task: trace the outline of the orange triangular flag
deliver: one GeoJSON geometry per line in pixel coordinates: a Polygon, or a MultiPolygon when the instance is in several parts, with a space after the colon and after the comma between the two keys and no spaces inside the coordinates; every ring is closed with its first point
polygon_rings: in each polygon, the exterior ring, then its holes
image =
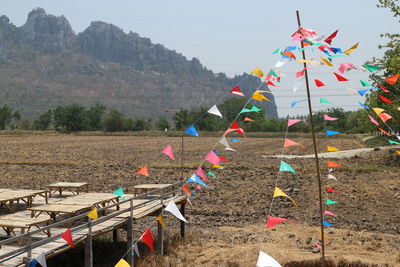
{"type": "Polygon", "coordinates": [[[332,161],[328,160],[327,164],[329,168],[330,167],[341,167],[341,164],[336,163],[332,161]]]}
{"type": "Polygon", "coordinates": [[[254,120],[248,117],[246,117],[245,116],[244,121],[253,122],[254,122],[254,120]]]}
{"type": "Polygon", "coordinates": [[[147,166],[145,165],[139,169],[136,173],[139,174],[143,175],[147,177],[149,177],[149,172],[148,174],[147,166]]]}
{"type": "Polygon", "coordinates": [[[394,85],[399,78],[400,77],[400,73],[397,74],[390,77],[385,78],[386,82],[387,82],[392,85],[394,85]]]}
{"type": "Polygon", "coordinates": [[[380,128],[378,128],[381,132],[388,136],[393,136],[384,130],[380,128]]]}
{"type": "Polygon", "coordinates": [[[304,150],[304,146],[294,141],[287,138],[285,138],[284,145],[284,147],[287,147],[296,145],[302,147],[304,150]]]}

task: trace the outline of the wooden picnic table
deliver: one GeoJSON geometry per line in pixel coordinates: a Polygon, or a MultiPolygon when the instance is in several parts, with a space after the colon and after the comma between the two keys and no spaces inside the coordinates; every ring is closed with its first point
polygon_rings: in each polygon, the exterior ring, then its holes
{"type": "Polygon", "coordinates": [[[63,191],[67,190],[71,192],[75,195],[79,195],[80,192],[88,192],[89,190],[90,183],[86,183],[66,182],[58,182],[46,186],[50,191],[50,196],[54,195],[57,191],[61,196],[63,191]]]}
{"type": "Polygon", "coordinates": [[[142,185],[137,185],[133,187],[134,191],[134,195],[138,195],[139,192],[144,193],[158,189],[160,189],[169,186],[173,184],[140,184],[142,185]]]}
{"type": "Polygon", "coordinates": [[[46,203],[48,203],[48,195],[49,191],[47,190],[10,190],[6,191],[0,192],[0,207],[4,206],[8,208],[11,212],[15,212],[15,208],[16,208],[15,202],[19,205],[19,201],[23,201],[27,204],[28,208],[32,206],[33,200],[37,195],[43,196],[45,199],[46,203]]]}
{"type": "MultiPolygon", "coordinates": [[[[25,233],[25,231],[29,231],[32,227],[36,227],[40,229],[40,226],[44,225],[48,225],[52,220],[51,218],[46,218],[42,217],[38,218],[28,218],[20,216],[16,213],[11,215],[6,215],[0,216],[0,227],[6,232],[7,236],[13,235],[15,236],[19,235],[15,231],[15,229],[20,229],[20,233],[21,235],[25,233]]],[[[47,231],[43,231],[48,237],[52,236],[49,228],[47,231]]],[[[24,244],[24,239],[17,242],[20,246],[24,244]]]]}

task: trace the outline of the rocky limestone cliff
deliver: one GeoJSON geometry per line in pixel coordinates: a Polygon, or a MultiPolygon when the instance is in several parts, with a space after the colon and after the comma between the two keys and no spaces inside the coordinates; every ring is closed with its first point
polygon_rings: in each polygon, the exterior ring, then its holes
{"type": "MultiPolygon", "coordinates": [[[[46,110],[55,106],[77,102],[84,105],[99,103],[121,110],[128,116],[157,117],[164,114],[164,110],[182,108],[207,107],[215,104],[215,100],[227,92],[243,78],[247,77],[240,87],[249,95],[261,82],[260,78],[244,74],[231,79],[222,73],[216,74],[204,67],[197,58],[189,60],[184,56],[159,44],[155,44],[149,39],[132,32],[126,33],[116,26],[95,20],[85,31],[76,35],[65,17],[49,15],[41,7],[31,11],[25,24],[19,27],[14,26],[5,15],[0,17],[0,88],[0,104],[11,104],[29,117],[34,117],[46,110]]],[[[277,117],[276,106],[272,95],[267,95],[271,102],[264,102],[267,117],[277,117]]]]}

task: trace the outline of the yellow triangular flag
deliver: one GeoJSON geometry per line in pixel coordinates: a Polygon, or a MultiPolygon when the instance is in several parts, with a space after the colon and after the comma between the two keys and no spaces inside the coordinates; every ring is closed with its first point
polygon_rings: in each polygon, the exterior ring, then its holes
{"type": "Polygon", "coordinates": [[[371,108],[378,114],[380,114],[386,110],[379,108],[371,108]]]}
{"type": "Polygon", "coordinates": [[[328,66],[332,66],[334,65],[330,62],[328,62],[330,61],[322,57],[319,58],[328,66]]]}
{"type": "Polygon", "coordinates": [[[331,146],[327,146],[327,150],[328,152],[339,151],[339,149],[331,146]]]}
{"type": "Polygon", "coordinates": [[[265,97],[265,96],[260,93],[254,93],[251,98],[256,100],[260,102],[262,102],[264,100],[271,101],[265,97]]]}
{"type": "Polygon", "coordinates": [[[214,164],[216,165],[212,165],[213,168],[217,168],[222,169],[224,168],[224,166],[218,165],[214,164]]]}
{"type": "Polygon", "coordinates": [[[97,208],[93,208],[87,215],[88,217],[94,220],[98,219],[98,217],[97,208]]]}
{"type": "Polygon", "coordinates": [[[261,79],[264,75],[262,71],[259,67],[258,67],[257,67],[250,73],[260,77],[261,79]]]}
{"type": "Polygon", "coordinates": [[[359,43],[358,42],[350,48],[347,50],[343,52],[348,55],[358,47],[359,43]]]}
{"type": "Polygon", "coordinates": [[[312,60],[307,60],[301,59],[297,61],[300,63],[310,63],[311,61],[312,60]]]}
{"type": "Polygon", "coordinates": [[[395,150],[395,151],[399,156],[400,154],[400,150],[395,150]]]}
{"type": "Polygon", "coordinates": [[[275,189],[273,197],[277,197],[281,196],[286,197],[292,201],[295,206],[297,206],[295,201],[280,189],[281,188],[275,187],[275,189]]]}
{"type": "Polygon", "coordinates": [[[129,265],[128,262],[127,262],[123,259],[122,259],[113,267],[130,267],[130,263],[129,265]]]}
{"type": "Polygon", "coordinates": [[[158,215],[160,216],[156,217],[156,219],[160,224],[164,229],[165,227],[165,223],[164,223],[162,215],[158,215]]]}

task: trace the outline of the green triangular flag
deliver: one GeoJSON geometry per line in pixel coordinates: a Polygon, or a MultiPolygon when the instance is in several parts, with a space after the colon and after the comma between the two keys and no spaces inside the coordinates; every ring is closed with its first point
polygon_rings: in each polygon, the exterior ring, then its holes
{"type": "Polygon", "coordinates": [[[124,198],[124,193],[122,187],[119,187],[118,189],[113,192],[113,194],[118,196],[122,198],[124,198]]]}
{"type": "Polygon", "coordinates": [[[331,62],[333,58],[345,56],[343,55],[331,55],[333,56],[328,56],[328,58],[331,62]]]}
{"type": "Polygon", "coordinates": [[[258,112],[262,110],[262,108],[259,108],[255,106],[254,105],[251,109],[251,111],[258,112]]]}
{"type": "Polygon", "coordinates": [[[326,201],[327,206],[328,205],[335,204],[339,203],[337,201],[327,200],[326,201]]]}
{"type": "Polygon", "coordinates": [[[395,141],[389,140],[387,141],[391,144],[393,144],[400,145],[400,143],[395,141]]]}
{"type": "Polygon", "coordinates": [[[366,64],[365,64],[362,66],[368,70],[368,71],[373,72],[378,70],[382,68],[374,65],[366,64]]]}
{"type": "Polygon", "coordinates": [[[206,174],[208,174],[208,175],[213,177],[216,178],[215,174],[210,171],[206,174]]]}
{"type": "Polygon", "coordinates": [[[367,86],[372,87],[372,85],[365,81],[361,80],[360,81],[363,86],[367,86]]]}
{"type": "Polygon", "coordinates": [[[283,172],[284,171],[295,173],[296,173],[294,169],[288,164],[285,162],[281,161],[280,166],[280,167],[279,171],[283,172]]]}
{"type": "Polygon", "coordinates": [[[271,54],[279,54],[277,53],[281,54],[282,52],[283,51],[279,48],[278,48],[271,54]]]}
{"type": "Polygon", "coordinates": [[[329,101],[324,98],[321,97],[320,99],[320,103],[322,103],[333,104],[333,103],[329,101]]]}
{"type": "Polygon", "coordinates": [[[275,72],[275,71],[271,69],[269,73],[267,74],[270,75],[271,75],[275,77],[279,77],[275,72]]]}
{"type": "Polygon", "coordinates": [[[240,111],[240,115],[242,113],[252,112],[252,110],[251,109],[244,108],[240,111]]]}

